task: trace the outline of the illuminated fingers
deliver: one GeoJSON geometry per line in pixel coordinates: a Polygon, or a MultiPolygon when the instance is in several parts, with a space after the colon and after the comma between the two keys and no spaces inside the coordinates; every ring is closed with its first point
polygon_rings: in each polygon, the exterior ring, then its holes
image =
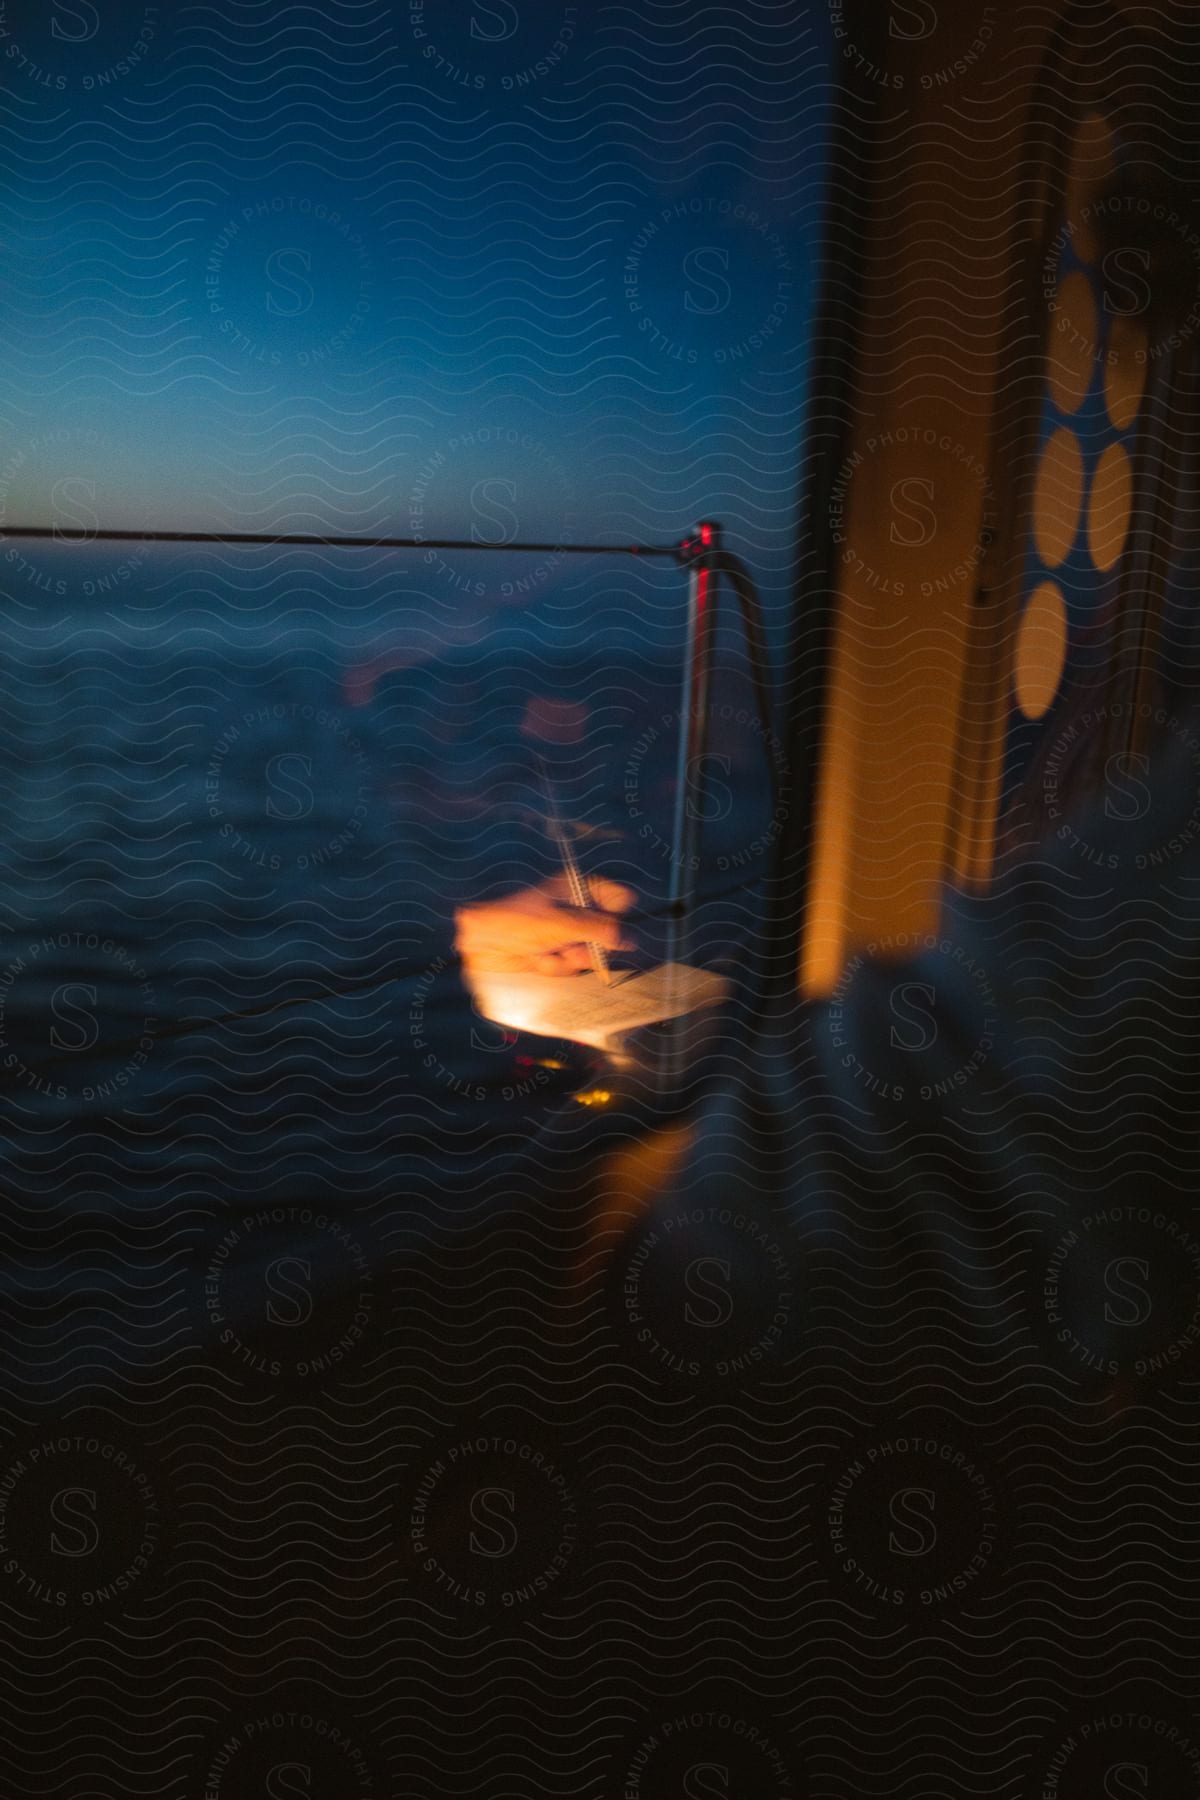
{"type": "Polygon", "coordinates": [[[621,883],[601,878],[589,878],[589,890],[595,905],[609,913],[627,911],[634,905],[636,898],[634,891],[621,883]]]}

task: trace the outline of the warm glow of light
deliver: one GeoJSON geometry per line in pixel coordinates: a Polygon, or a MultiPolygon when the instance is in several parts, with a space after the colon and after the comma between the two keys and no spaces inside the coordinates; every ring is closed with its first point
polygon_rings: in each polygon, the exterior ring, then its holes
{"type": "Polygon", "coordinates": [[[1056,431],[1047,444],[1038,470],[1034,506],[1034,535],[1039,554],[1047,567],[1056,567],[1064,561],[1076,539],[1082,512],[1084,489],[1084,465],[1080,445],[1073,432],[1063,428],[1056,431]]]}
{"type": "Polygon", "coordinates": [[[614,1097],[611,1091],[602,1089],[594,1089],[577,1093],[574,1097],[577,1103],[586,1107],[603,1107],[609,1105],[614,1097]]]}
{"type": "Polygon", "coordinates": [[[1049,709],[1061,683],[1068,645],[1068,626],[1066,609],[1061,592],[1053,582],[1043,582],[1028,601],[1020,626],[1014,673],[1014,686],[1017,703],[1024,715],[1031,720],[1041,719],[1049,709]]]}
{"type": "Polygon", "coordinates": [[[1132,515],[1133,477],[1130,459],[1124,447],[1114,443],[1105,451],[1098,464],[1092,487],[1088,525],[1089,546],[1093,560],[1100,570],[1108,571],[1116,564],[1127,538],[1132,515]]]}

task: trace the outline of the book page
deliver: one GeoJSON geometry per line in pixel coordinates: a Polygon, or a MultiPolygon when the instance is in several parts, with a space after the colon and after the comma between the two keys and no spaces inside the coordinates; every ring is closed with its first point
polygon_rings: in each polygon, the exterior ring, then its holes
{"type": "Polygon", "coordinates": [[[592,971],[575,976],[548,976],[532,974],[473,975],[472,984],[481,1013],[503,1025],[543,1036],[565,1038],[603,1051],[618,1052],[623,1034],[718,1003],[728,991],[729,983],[724,978],[683,964],[669,963],[645,973],[614,973],[612,985],[606,988],[592,971]]]}

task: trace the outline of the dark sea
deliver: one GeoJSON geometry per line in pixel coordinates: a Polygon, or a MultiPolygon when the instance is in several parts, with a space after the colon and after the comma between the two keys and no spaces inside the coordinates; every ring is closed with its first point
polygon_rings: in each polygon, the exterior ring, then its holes
{"type": "MultiPolygon", "coordinates": [[[[421,557],[354,551],[176,549],[137,543],[121,548],[6,546],[0,924],[0,1056],[5,1110],[4,1177],[14,1196],[124,1205],[197,1196],[207,1206],[298,1193],[368,1201],[422,1179],[466,1179],[517,1143],[588,1074],[586,1052],[513,1038],[474,1017],[453,958],[454,906],[556,873],[538,757],[544,759],[586,870],[630,883],[644,912],[661,915],[670,881],[686,583],[681,569],[620,559],[544,558],[534,571],[505,556],[421,557]]],[[[733,632],[719,640],[709,756],[695,803],[706,821],[694,961],[718,963],[745,928],[775,831],[765,771],[776,751],[757,711],[733,632]]],[[[639,924],[643,961],[662,956],[662,927],[651,915],[639,924]]]]}

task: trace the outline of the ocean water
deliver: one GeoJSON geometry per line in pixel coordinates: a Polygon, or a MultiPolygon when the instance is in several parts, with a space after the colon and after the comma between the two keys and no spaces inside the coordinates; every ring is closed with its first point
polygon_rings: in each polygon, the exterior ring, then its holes
{"type": "MultiPolygon", "coordinates": [[[[471,1137],[483,1165],[587,1074],[583,1052],[516,1041],[475,1019],[453,962],[454,906],[556,873],[538,758],[543,759],[587,870],[629,882],[646,912],[661,912],[670,880],[685,586],[680,570],[590,559],[544,571],[532,592],[514,591],[513,559],[485,556],[449,573],[370,553],[169,550],[140,544],[106,552],[6,547],[0,1006],[6,1181],[17,1195],[199,1190],[233,1200],[266,1191],[376,1195],[471,1137]],[[531,1051],[563,1067],[531,1073],[531,1051]]],[[[777,758],[732,638],[719,647],[708,758],[688,802],[705,818],[696,960],[718,960],[744,925],[779,824],[768,797],[767,758],[777,758]]],[[[642,955],[662,955],[662,926],[650,917],[639,928],[642,955]]]]}

